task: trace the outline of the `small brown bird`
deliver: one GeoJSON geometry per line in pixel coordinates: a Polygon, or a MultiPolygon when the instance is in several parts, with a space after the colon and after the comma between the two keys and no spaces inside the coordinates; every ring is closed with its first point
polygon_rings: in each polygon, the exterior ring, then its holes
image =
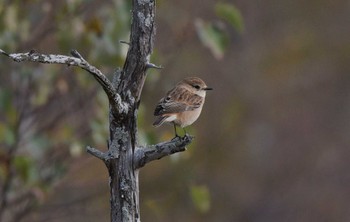
{"type": "Polygon", "coordinates": [[[184,127],[190,125],[197,120],[201,112],[204,103],[207,90],[211,90],[213,89],[208,87],[203,80],[197,77],[187,77],[180,82],[172,89],[167,93],[165,97],[160,100],[155,109],[154,114],[157,117],[153,125],[157,127],[161,125],[165,122],[171,122],[174,124],[175,134],[177,138],[178,136],[175,126],[180,126],[186,134],[184,127]]]}

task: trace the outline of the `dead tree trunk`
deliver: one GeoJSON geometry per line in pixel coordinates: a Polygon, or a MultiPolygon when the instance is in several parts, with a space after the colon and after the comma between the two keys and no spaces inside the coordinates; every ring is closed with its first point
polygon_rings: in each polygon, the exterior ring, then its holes
{"type": "Polygon", "coordinates": [[[43,63],[67,64],[73,66],[78,66],[89,72],[103,88],[107,95],[109,100],[109,112],[110,134],[108,142],[108,151],[104,153],[92,147],[87,147],[87,151],[104,162],[107,167],[109,174],[111,217],[111,222],[133,221],[135,222],[140,221],[139,204],[138,170],[146,164],[152,161],[174,153],[184,151],[186,146],[192,141],[193,137],[187,135],[182,138],[177,137],[172,140],[158,144],[140,148],[137,144],[137,120],[138,108],[140,101],[140,97],[146,76],[146,72],[148,68],[160,68],[148,61],[152,52],[155,33],[155,0],[133,0],[131,32],[128,52],[123,69],[116,72],[112,82],[99,70],[87,62],[75,49],[71,51],[72,56],[44,54],[33,51],[26,53],[15,53],[9,54],[0,49],[0,54],[7,56],[17,62],[27,61],[43,63]]]}

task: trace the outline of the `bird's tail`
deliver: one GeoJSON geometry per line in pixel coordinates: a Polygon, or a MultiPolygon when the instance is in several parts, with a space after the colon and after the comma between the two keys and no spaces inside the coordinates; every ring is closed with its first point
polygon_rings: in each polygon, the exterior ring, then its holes
{"type": "Polygon", "coordinates": [[[167,116],[158,116],[156,120],[154,121],[153,126],[158,127],[164,123],[164,122],[167,118],[167,116]]]}

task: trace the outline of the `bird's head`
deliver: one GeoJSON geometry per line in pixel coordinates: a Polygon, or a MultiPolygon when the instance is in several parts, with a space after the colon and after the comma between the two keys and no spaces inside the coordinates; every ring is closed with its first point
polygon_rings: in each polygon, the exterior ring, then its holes
{"type": "Polygon", "coordinates": [[[197,77],[188,77],[182,80],[182,81],[177,84],[182,85],[192,92],[198,95],[203,97],[206,95],[206,91],[211,90],[213,89],[209,87],[208,87],[205,82],[201,79],[197,77]]]}

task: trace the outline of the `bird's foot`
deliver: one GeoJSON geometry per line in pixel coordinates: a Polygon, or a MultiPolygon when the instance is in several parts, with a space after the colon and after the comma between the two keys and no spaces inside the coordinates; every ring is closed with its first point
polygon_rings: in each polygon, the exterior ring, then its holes
{"type": "Polygon", "coordinates": [[[182,137],[176,134],[174,138],[170,140],[173,141],[179,139],[183,138],[182,137]]]}
{"type": "Polygon", "coordinates": [[[191,138],[194,138],[194,136],[189,135],[191,134],[185,133],[185,135],[181,136],[176,134],[174,138],[172,139],[171,140],[171,141],[178,140],[178,139],[182,141],[185,140],[187,140],[191,138]]]}

